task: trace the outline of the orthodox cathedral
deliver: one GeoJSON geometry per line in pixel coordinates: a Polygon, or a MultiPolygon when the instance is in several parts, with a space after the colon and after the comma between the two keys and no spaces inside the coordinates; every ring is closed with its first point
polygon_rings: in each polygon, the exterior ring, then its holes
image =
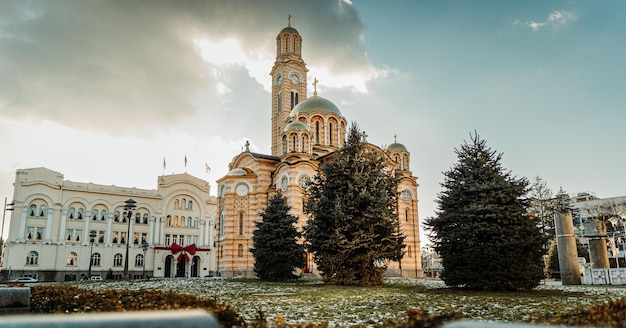
{"type": "MultiPolygon", "coordinates": [[[[218,180],[216,247],[216,271],[223,276],[253,276],[254,259],[250,251],[255,223],[260,220],[259,214],[267,206],[269,198],[279,191],[286,197],[291,210],[291,214],[299,218],[298,229],[306,225],[307,218],[303,211],[304,203],[304,185],[317,174],[318,165],[330,154],[342,147],[347,129],[347,120],[334,103],[318,95],[316,78],[312,83],[314,90],[312,97],[307,98],[307,68],[302,56],[302,38],[298,31],[289,24],[276,37],[276,59],[270,73],[272,81],[271,104],[271,154],[262,154],[251,152],[248,147],[231,161],[228,174],[218,180]]],[[[394,142],[384,149],[368,144],[387,155],[390,163],[403,175],[398,190],[401,196],[398,201],[397,212],[405,236],[406,252],[402,261],[388,264],[388,274],[409,277],[422,277],[417,201],[417,182],[409,168],[410,154],[404,145],[394,142]]],[[[306,264],[302,273],[317,273],[312,254],[306,255],[306,264]]]]}
{"type": "MultiPolygon", "coordinates": [[[[303,212],[305,184],[317,174],[318,166],[343,146],[348,122],[336,104],[316,94],[317,79],[311,84],[314,88],[312,97],[308,98],[307,67],[301,56],[302,38],[290,23],[276,37],[276,59],[270,73],[272,81],[271,104],[271,154],[252,153],[248,147],[231,161],[228,173],[217,181],[217,197],[210,195],[209,182],[187,174],[164,175],[157,178],[157,188],[152,190],[67,181],[62,174],[45,168],[20,169],[16,173],[8,237],[0,250],[0,270],[4,281],[21,276],[31,276],[43,281],[69,281],[96,276],[117,279],[156,277],[254,276],[254,259],[251,253],[253,232],[270,198],[279,191],[286,196],[292,215],[298,217],[298,230],[306,225],[307,216],[303,212]]],[[[397,211],[400,226],[405,236],[405,255],[401,261],[388,263],[388,276],[423,277],[420,250],[417,187],[417,180],[409,169],[410,154],[404,145],[394,142],[384,149],[370,144],[370,148],[385,154],[391,167],[401,173],[397,211]]],[[[306,266],[300,269],[303,274],[319,274],[310,253],[306,257],[306,266]]]]}

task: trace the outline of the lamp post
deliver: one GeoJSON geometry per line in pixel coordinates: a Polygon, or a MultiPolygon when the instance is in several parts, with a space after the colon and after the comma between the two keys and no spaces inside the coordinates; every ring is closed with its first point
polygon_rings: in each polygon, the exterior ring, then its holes
{"type": "Polygon", "coordinates": [[[89,263],[88,276],[89,280],[91,277],[92,268],[93,260],[93,246],[96,235],[97,237],[97,233],[95,230],[91,230],[89,235],[90,239],[91,246],[90,249],[90,254],[89,263]]]}
{"type": "Polygon", "coordinates": [[[2,266],[4,258],[3,259],[4,253],[3,255],[5,245],[4,232],[5,219],[6,211],[12,211],[15,209],[12,207],[15,203],[13,202],[7,204],[7,199],[5,196],[3,211],[2,225],[0,235],[0,270],[2,270],[2,266]]]}
{"type": "Polygon", "coordinates": [[[145,279],[145,271],[146,263],[146,253],[149,247],[149,245],[148,243],[144,241],[142,244],[143,254],[144,255],[143,262],[143,268],[142,279],[145,279]]]}
{"type": "Polygon", "coordinates": [[[125,243],[126,241],[126,250],[124,262],[124,270],[123,275],[124,275],[123,279],[129,279],[128,275],[129,257],[129,248],[130,232],[130,228],[133,209],[136,207],[136,203],[133,199],[129,199],[125,201],[124,211],[125,209],[127,212],[127,218],[128,222],[127,223],[128,225],[126,238],[125,243]]]}

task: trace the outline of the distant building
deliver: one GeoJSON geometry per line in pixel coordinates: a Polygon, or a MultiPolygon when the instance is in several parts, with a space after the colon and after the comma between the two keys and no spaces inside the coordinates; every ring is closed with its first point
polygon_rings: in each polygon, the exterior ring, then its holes
{"type": "Polygon", "coordinates": [[[217,204],[215,197],[209,196],[209,183],[187,174],[159,176],[157,190],[150,190],[65,181],[62,174],[43,168],[17,170],[14,186],[14,210],[11,215],[8,238],[4,248],[5,256],[2,268],[3,279],[9,279],[21,276],[33,276],[43,281],[77,280],[88,273],[91,253],[92,275],[122,277],[125,261],[126,244],[129,243],[128,273],[135,278],[142,277],[144,262],[147,276],[170,277],[191,277],[212,275],[215,271],[214,230],[217,204]],[[129,223],[124,207],[127,198],[137,202],[129,223]],[[142,246],[145,241],[150,246],[144,255],[142,246]],[[90,234],[93,230],[96,236],[93,240],[93,252],[90,234]]]}
{"type": "Polygon", "coordinates": [[[580,238],[581,244],[587,244],[588,236],[593,236],[597,233],[593,219],[600,219],[605,222],[607,230],[607,244],[609,248],[609,256],[611,263],[615,263],[615,257],[621,258],[620,263],[626,264],[626,196],[622,196],[605,198],[599,198],[592,192],[582,192],[569,196],[572,200],[573,212],[573,216],[575,227],[575,232],[580,238]]]}
{"type": "Polygon", "coordinates": [[[425,246],[427,247],[422,247],[422,262],[424,274],[427,277],[432,278],[436,278],[440,277],[443,267],[441,259],[438,253],[430,246],[425,246]]]}

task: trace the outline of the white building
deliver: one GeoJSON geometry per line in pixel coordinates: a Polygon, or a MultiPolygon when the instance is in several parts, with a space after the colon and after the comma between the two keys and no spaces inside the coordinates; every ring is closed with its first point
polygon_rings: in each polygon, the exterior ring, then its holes
{"type": "Polygon", "coordinates": [[[215,197],[209,196],[210,188],[208,182],[186,174],[159,176],[156,190],[150,190],[65,181],[63,175],[45,168],[17,170],[13,196],[14,210],[11,214],[8,238],[4,247],[4,262],[2,266],[2,278],[6,280],[21,276],[33,276],[45,281],[76,280],[89,273],[91,253],[91,274],[122,279],[128,239],[128,274],[134,278],[142,277],[145,262],[146,277],[190,277],[211,275],[215,272],[214,231],[217,204],[215,197]],[[131,211],[132,217],[128,221],[124,203],[129,199],[136,201],[136,207],[131,211]],[[142,246],[145,242],[150,247],[144,252],[142,246]],[[88,237],[93,230],[95,238],[88,237]]]}

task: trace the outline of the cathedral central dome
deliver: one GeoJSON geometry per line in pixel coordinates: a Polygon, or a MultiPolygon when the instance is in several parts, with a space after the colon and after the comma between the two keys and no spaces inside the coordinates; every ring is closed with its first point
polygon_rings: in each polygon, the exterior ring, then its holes
{"type": "Polygon", "coordinates": [[[332,102],[324,98],[318,96],[314,96],[305,100],[301,102],[293,108],[290,114],[293,117],[300,113],[309,114],[316,112],[324,114],[328,114],[333,113],[341,117],[341,113],[337,106],[332,102]]]}

